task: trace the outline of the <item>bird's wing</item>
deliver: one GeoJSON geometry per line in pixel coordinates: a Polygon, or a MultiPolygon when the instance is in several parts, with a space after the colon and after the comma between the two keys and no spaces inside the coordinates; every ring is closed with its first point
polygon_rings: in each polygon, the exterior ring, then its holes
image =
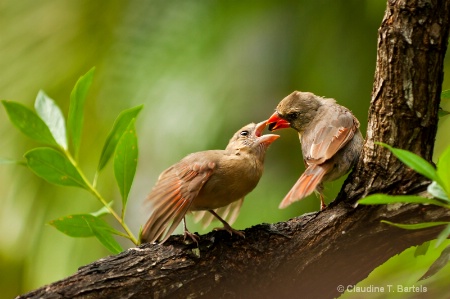
{"type": "Polygon", "coordinates": [[[183,160],[169,168],[161,174],[156,184],[147,199],[153,206],[153,212],[143,229],[142,236],[142,240],[146,242],[153,242],[160,239],[164,236],[162,242],[166,241],[171,234],[176,228],[183,218],[188,210],[192,202],[196,197],[213,172],[216,166],[215,162],[209,162],[187,161],[183,160]]]}
{"type": "MultiPolygon", "coordinates": [[[[245,198],[242,198],[236,201],[235,201],[230,204],[220,208],[214,210],[221,218],[231,225],[234,223],[238,216],[242,205],[245,198]]],[[[203,211],[197,211],[193,212],[194,216],[194,221],[197,222],[201,221],[204,228],[210,225],[213,220],[216,219],[214,215],[205,210],[203,211]]]]}
{"type": "Polygon", "coordinates": [[[353,138],[354,134],[359,127],[359,121],[347,110],[340,113],[328,113],[322,117],[322,120],[311,130],[316,131],[312,134],[303,134],[302,137],[310,139],[308,140],[302,139],[302,146],[306,145],[310,145],[309,148],[303,148],[304,158],[308,165],[315,164],[321,164],[332,157],[353,138]]]}

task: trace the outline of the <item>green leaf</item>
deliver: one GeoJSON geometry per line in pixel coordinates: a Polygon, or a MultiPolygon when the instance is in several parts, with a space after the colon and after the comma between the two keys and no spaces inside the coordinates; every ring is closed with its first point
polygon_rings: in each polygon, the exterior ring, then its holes
{"type": "Polygon", "coordinates": [[[444,190],[439,184],[434,181],[429,185],[428,184],[427,191],[434,197],[443,200],[449,203],[450,203],[450,201],[445,191],[444,190]]]}
{"type": "Polygon", "coordinates": [[[438,113],[438,116],[441,117],[445,116],[449,114],[450,114],[450,111],[448,111],[450,102],[450,90],[446,90],[441,93],[441,101],[438,113]],[[445,107],[447,108],[444,108],[445,107]]]}
{"type": "Polygon", "coordinates": [[[114,237],[108,231],[101,229],[97,227],[91,227],[92,230],[95,236],[111,253],[116,254],[117,254],[123,251],[122,247],[120,245],[114,237]]]}
{"type": "Polygon", "coordinates": [[[117,145],[114,158],[114,171],[117,183],[119,187],[122,198],[123,208],[122,213],[123,215],[126,205],[128,196],[134,177],[136,170],[138,154],[138,143],[135,126],[135,118],[129,124],[125,132],[124,132],[117,145]]]}
{"type": "Polygon", "coordinates": [[[430,243],[430,241],[426,241],[428,242],[425,242],[421,245],[416,247],[416,249],[414,253],[414,257],[419,257],[417,256],[425,255],[427,253],[430,243]]]}
{"type": "Polygon", "coordinates": [[[90,86],[93,80],[95,68],[91,68],[84,76],[80,77],[71,93],[70,98],[70,104],[68,118],[68,130],[71,137],[71,141],[73,146],[73,150],[75,158],[77,159],[79,151],[81,139],[81,135],[84,117],[83,111],[87,93],[90,86]]]}
{"type": "Polygon", "coordinates": [[[35,103],[35,108],[37,113],[47,126],[52,134],[52,135],[56,141],[62,148],[67,149],[67,138],[66,133],[65,120],[63,114],[57,104],[42,91],[39,91],[35,103]]]}
{"type": "Polygon", "coordinates": [[[88,189],[84,180],[75,166],[63,155],[59,152],[51,148],[47,148],[36,148],[29,151],[24,155],[27,161],[28,166],[35,174],[51,183],[66,186],[74,186],[88,189]]]}
{"type": "Polygon", "coordinates": [[[112,130],[109,133],[103,148],[98,166],[97,171],[100,171],[107,163],[116,149],[117,144],[133,118],[136,118],[139,113],[143,107],[143,105],[142,105],[122,111],[114,122],[112,130]]]}
{"type": "Polygon", "coordinates": [[[448,225],[450,222],[426,222],[414,224],[404,224],[394,223],[389,221],[383,220],[380,221],[383,223],[385,223],[399,228],[411,230],[415,230],[420,229],[433,227],[443,225],[448,225]]]}
{"type": "Polygon", "coordinates": [[[11,122],[24,134],[30,138],[36,141],[50,145],[54,146],[58,146],[49,129],[42,119],[31,110],[19,103],[11,101],[2,101],[11,122]]]}
{"type": "Polygon", "coordinates": [[[384,204],[405,203],[428,204],[433,204],[439,206],[447,207],[449,206],[437,200],[413,195],[397,195],[397,196],[382,194],[374,194],[366,197],[358,201],[358,204],[363,204],[367,205],[372,204],[384,204]]]}
{"type": "Polygon", "coordinates": [[[94,236],[93,232],[87,222],[90,221],[96,221],[95,217],[91,215],[87,214],[79,214],[75,215],[71,215],[63,217],[50,221],[49,224],[57,229],[61,232],[69,236],[74,237],[90,237],[94,236]]]}
{"type": "Polygon", "coordinates": [[[450,89],[448,90],[442,91],[441,95],[441,99],[450,99],[450,89]]]}
{"type": "Polygon", "coordinates": [[[78,214],[74,215],[71,215],[54,220],[48,223],[63,233],[72,237],[90,237],[94,236],[110,251],[115,254],[120,253],[122,249],[118,242],[113,238],[112,234],[116,234],[121,235],[121,233],[116,230],[103,220],[90,214],[78,214]]]}
{"type": "Polygon", "coordinates": [[[0,164],[14,164],[26,166],[26,162],[21,160],[15,160],[3,158],[0,158],[0,164]]]}
{"type": "Polygon", "coordinates": [[[441,180],[442,184],[441,185],[446,193],[447,197],[450,196],[450,146],[444,150],[444,151],[439,158],[437,165],[437,174],[441,180]]]}
{"type": "Polygon", "coordinates": [[[441,107],[438,111],[438,117],[441,118],[450,114],[450,112],[446,111],[442,108],[441,107]]]}
{"type": "Polygon", "coordinates": [[[401,149],[394,148],[386,144],[382,143],[377,143],[387,148],[401,161],[409,167],[426,177],[434,181],[441,183],[441,182],[434,167],[423,158],[411,152],[401,149]]]}
{"type": "Polygon", "coordinates": [[[450,235],[450,224],[438,235],[436,245],[435,243],[435,247],[437,247],[441,245],[450,235]]]}
{"type": "Polygon", "coordinates": [[[427,271],[418,281],[423,280],[428,278],[434,275],[438,272],[450,262],[450,246],[448,246],[442,251],[440,256],[436,260],[430,267],[427,271]]]}

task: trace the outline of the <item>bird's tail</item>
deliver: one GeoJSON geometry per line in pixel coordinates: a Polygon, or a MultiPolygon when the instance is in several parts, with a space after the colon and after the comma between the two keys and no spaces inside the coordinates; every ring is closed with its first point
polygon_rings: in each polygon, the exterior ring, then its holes
{"type": "Polygon", "coordinates": [[[328,164],[324,164],[318,165],[315,164],[308,167],[298,180],[285,197],[282,201],[279,206],[280,209],[286,208],[288,206],[292,203],[300,200],[311,194],[321,182],[324,176],[329,170],[328,164]]]}

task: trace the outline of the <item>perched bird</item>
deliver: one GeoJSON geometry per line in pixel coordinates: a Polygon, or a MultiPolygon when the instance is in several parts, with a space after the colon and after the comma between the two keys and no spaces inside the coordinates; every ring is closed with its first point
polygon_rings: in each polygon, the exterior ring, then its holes
{"type": "Polygon", "coordinates": [[[301,176],[280,204],[278,208],[285,208],[293,202],[300,200],[309,195],[314,191],[319,192],[321,203],[321,209],[325,208],[323,197],[323,182],[332,181],[346,174],[358,160],[363,146],[363,138],[359,128],[359,122],[349,109],[337,104],[334,99],[320,97],[308,92],[295,91],[283,99],[278,105],[275,112],[268,120],[269,130],[273,131],[279,129],[291,127],[298,132],[301,144],[303,158],[306,168],[305,172],[301,176]]]}
{"type": "Polygon", "coordinates": [[[188,211],[198,211],[199,215],[210,222],[214,216],[225,226],[221,228],[226,230],[230,233],[244,236],[242,232],[233,229],[223,218],[227,219],[231,223],[236,219],[245,196],[256,187],[263,173],[263,165],[266,151],[270,144],[280,137],[272,134],[261,135],[266,126],[266,120],[257,124],[252,123],[242,128],[234,134],[225,150],[211,150],[194,153],[187,156],[164,171],[159,177],[147,199],[153,205],[153,212],[144,227],[141,236],[142,242],[153,242],[162,239],[161,243],[165,242],[183,219],[184,226],[184,235],[190,237],[193,241],[198,242],[198,236],[189,232],[186,226],[185,216],[188,211]],[[206,216],[205,210],[209,212],[206,216]]]}

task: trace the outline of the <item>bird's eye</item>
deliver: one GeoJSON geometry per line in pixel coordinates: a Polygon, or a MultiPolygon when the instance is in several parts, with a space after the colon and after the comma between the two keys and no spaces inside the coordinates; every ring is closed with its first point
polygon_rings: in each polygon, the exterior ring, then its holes
{"type": "Polygon", "coordinates": [[[293,120],[297,118],[298,118],[298,117],[300,113],[298,112],[291,112],[287,114],[286,118],[289,120],[293,120]]]}
{"type": "Polygon", "coordinates": [[[250,131],[244,130],[240,132],[240,135],[243,136],[248,136],[249,132],[250,131]]]}

